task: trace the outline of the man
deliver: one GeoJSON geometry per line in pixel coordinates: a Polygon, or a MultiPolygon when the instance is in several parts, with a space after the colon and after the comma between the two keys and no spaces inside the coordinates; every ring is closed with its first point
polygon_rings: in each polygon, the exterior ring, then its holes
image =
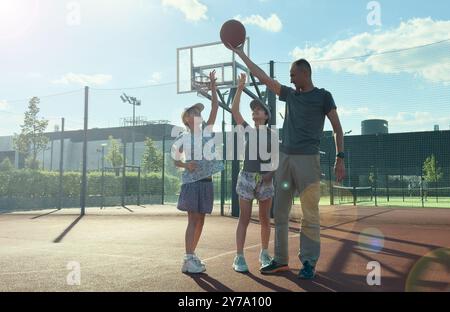
{"type": "Polygon", "coordinates": [[[303,265],[298,277],[302,279],[312,279],[315,275],[315,269],[320,253],[320,220],[319,211],[321,170],[320,169],[320,153],[319,148],[326,115],[331,123],[335,134],[336,152],[335,174],[337,182],[341,182],[345,178],[344,147],[343,132],[332,95],[326,90],[316,88],[312,81],[312,72],[310,64],[304,58],[293,63],[290,72],[291,82],[296,89],[283,86],[277,81],[271,78],[248,58],[242,48],[233,48],[229,46],[244,62],[252,73],[273,92],[279,96],[280,101],[286,102],[286,110],[283,128],[282,142],[280,147],[279,166],[275,176],[276,185],[274,207],[275,229],[275,256],[271,263],[260,270],[262,274],[270,274],[288,270],[288,247],[289,217],[293,194],[297,191],[300,195],[303,217],[301,226],[299,258],[303,265]]]}

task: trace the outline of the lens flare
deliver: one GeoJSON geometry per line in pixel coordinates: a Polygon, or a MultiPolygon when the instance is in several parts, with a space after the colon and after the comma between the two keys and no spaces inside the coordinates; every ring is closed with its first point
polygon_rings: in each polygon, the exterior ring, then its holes
{"type": "Polygon", "coordinates": [[[427,292],[431,291],[450,292],[450,248],[441,248],[430,252],[421,258],[415,263],[410,272],[406,281],[405,291],[410,292],[427,292]]]}
{"type": "Polygon", "coordinates": [[[383,233],[379,230],[375,228],[367,228],[362,231],[359,235],[358,240],[358,248],[363,250],[377,253],[381,251],[384,247],[384,237],[383,233]]]}

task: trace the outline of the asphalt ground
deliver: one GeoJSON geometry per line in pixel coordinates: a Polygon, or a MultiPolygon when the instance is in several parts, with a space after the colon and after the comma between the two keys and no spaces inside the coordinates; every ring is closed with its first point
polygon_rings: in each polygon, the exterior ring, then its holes
{"type": "MultiPolygon", "coordinates": [[[[297,256],[299,249],[299,223],[292,221],[289,241],[290,271],[268,276],[259,274],[260,231],[257,219],[251,222],[248,229],[245,254],[250,270],[250,274],[241,274],[234,272],[231,266],[235,255],[235,234],[237,218],[219,216],[217,212],[206,218],[203,234],[196,252],[206,262],[207,270],[205,274],[195,275],[181,274],[181,268],[184,251],[184,235],[187,223],[186,215],[172,206],[130,206],[126,208],[88,208],[86,216],[80,217],[78,209],[48,210],[0,214],[0,291],[56,291],[71,292],[75,291],[164,292],[211,292],[215,291],[236,292],[292,292],[315,291],[335,292],[360,291],[366,292],[393,291],[450,291],[450,209],[399,209],[341,206],[321,206],[321,255],[317,268],[317,277],[312,281],[298,280],[297,275],[301,266],[297,256]]],[[[300,208],[293,211],[293,217],[301,218],[300,208]]],[[[269,250],[273,253],[273,228],[269,250]]]]}

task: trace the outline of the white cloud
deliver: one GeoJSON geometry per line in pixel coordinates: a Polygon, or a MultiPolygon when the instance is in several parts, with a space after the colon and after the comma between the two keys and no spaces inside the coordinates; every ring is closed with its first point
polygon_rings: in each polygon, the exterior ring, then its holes
{"type": "Polygon", "coordinates": [[[161,82],[162,78],[162,73],[160,72],[154,72],[151,77],[151,79],[147,81],[150,84],[156,84],[160,82],[161,82]]]}
{"type": "Polygon", "coordinates": [[[0,100],[0,110],[5,110],[9,108],[9,106],[6,100],[0,100]]]}
{"type": "Polygon", "coordinates": [[[282,23],[280,19],[276,14],[272,14],[271,16],[266,19],[259,15],[253,15],[246,17],[242,17],[239,15],[235,17],[235,19],[240,21],[245,25],[254,25],[271,32],[280,32],[282,29],[282,23]]]}
{"type": "Polygon", "coordinates": [[[91,75],[84,74],[66,73],[62,78],[52,81],[52,83],[57,84],[78,84],[83,86],[96,85],[102,85],[106,84],[112,80],[112,76],[110,75],[101,74],[91,75]]]}
{"type": "Polygon", "coordinates": [[[441,116],[435,115],[429,112],[417,111],[415,112],[399,112],[395,115],[382,116],[372,115],[369,116],[369,119],[383,119],[389,121],[389,127],[408,127],[408,129],[414,128],[416,131],[420,126],[423,129],[427,129],[432,130],[432,127],[436,124],[444,126],[444,127],[450,124],[450,116],[441,116]]]}
{"type": "Polygon", "coordinates": [[[449,62],[444,64],[434,64],[423,69],[421,73],[424,78],[432,82],[438,83],[439,82],[443,82],[445,85],[450,86],[450,59],[449,62]]]}
{"type": "Polygon", "coordinates": [[[339,106],[337,109],[337,111],[340,117],[364,117],[364,118],[370,113],[370,109],[367,107],[359,107],[355,109],[351,109],[346,107],[347,106],[339,106]]]}
{"type": "Polygon", "coordinates": [[[202,19],[206,19],[208,18],[206,14],[209,8],[198,0],[162,0],[162,5],[167,7],[171,7],[176,9],[182,12],[188,21],[198,21],[202,19]]]}
{"type": "Polygon", "coordinates": [[[401,23],[398,27],[391,30],[357,34],[352,37],[324,45],[308,46],[304,48],[295,47],[289,54],[295,59],[304,58],[311,60],[316,69],[327,68],[337,72],[345,71],[354,74],[361,75],[368,74],[372,72],[388,74],[407,73],[421,77],[431,82],[437,82],[450,85],[450,58],[448,53],[450,46],[449,41],[436,45],[413,49],[408,48],[425,45],[435,42],[446,40],[450,38],[450,21],[436,21],[430,18],[416,18],[401,23]],[[382,54],[385,52],[406,49],[406,50],[393,53],[382,54]],[[348,57],[370,55],[365,57],[346,59],[348,57]],[[336,60],[341,58],[346,60],[336,60]]]}

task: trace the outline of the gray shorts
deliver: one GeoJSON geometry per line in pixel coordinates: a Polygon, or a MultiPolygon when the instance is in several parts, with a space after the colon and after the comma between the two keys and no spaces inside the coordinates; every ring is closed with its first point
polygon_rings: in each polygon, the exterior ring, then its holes
{"type": "Polygon", "coordinates": [[[264,183],[262,179],[261,174],[257,173],[253,173],[242,171],[239,174],[236,189],[237,194],[244,200],[251,201],[255,199],[259,201],[264,201],[269,199],[274,196],[274,188],[273,181],[269,184],[264,183]]]}
{"type": "Polygon", "coordinates": [[[182,211],[189,212],[194,212],[204,214],[211,214],[213,209],[214,193],[213,186],[213,182],[198,181],[191,183],[181,185],[181,190],[180,195],[178,201],[177,209],[182,211]]]}

